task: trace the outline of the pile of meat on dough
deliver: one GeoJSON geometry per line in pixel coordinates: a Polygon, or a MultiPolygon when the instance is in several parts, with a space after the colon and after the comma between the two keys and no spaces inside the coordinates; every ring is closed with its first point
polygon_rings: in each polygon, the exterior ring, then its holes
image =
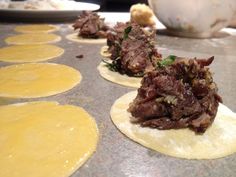
{"type": "Polygon", "coordinates": [[[211,64],[214,58],[214,57],[207,59],[191,59],[179,58],[177,57],[173,63],[167,66],[163,66],[156,70],[145,75],[141,83],[142,84],[138,91],[138,95],[130,105],[128,110],[132,115],[135,122],[141,124],[141,126],[162,129],[172,129],[189,128],[198,133],[204,133],[208,127],[212,124],[216,115],[219,103],[223,101],[217,93],[217,87],[212,78],[212,75],[207,66],[211,64]]]}
{"type": "Polygon", "coordinates": [[[75,30],[78,29],[79,29],[79,33],[78,35],[84,38],[95,38],[93,39],[100,38],[104,38],[107,36],[107,32],[109,29],[109,27],[105,24],[104,19],[105,18],[100,18],[100,17],[97,13],[89,11],[83,11],[76,21],[73,26],[75,30]]]}
{"type": "Polygon", "coordinates": [[[155,47],[155,39],[156,35],[154,29],[149,28],[149,30],[143,28],[136,23],[126,22],[128,23],[117,23],[115,27],[108,32],[107,39],[108,51],[111,55],[110,59],[112,60],[112,64],[109,68],[122,74],[126,74],[130,76],[143,76],[147,72],[154,70],[156,66],[157,61],[161,60],[161,53],[160,55],[155,47]]]}

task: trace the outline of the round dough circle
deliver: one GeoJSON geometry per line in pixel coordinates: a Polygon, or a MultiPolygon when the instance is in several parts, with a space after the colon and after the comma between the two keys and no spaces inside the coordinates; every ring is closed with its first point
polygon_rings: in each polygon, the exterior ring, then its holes
{"type": "Polygon", "coordinates": [[[48,176],[53,177],[65,177],[69,176],[79,168],[93,153],[96,149],[98,138],[98,131],[95,120],[82,108],[70,105],[60,105],[56,102],[30,102],[28,103],[24,103],[0,106],[0,136],[1,140],[0,163],[0,176],[9,177],[33,177],[31,176],[44,177],[48,176]]]}
{"type": "Polygon", "coordinates": [[[55,31],[59,29],[59,27],[54,25],[42,24],[40,25],[25,25],[17,26],[15,29],[15,31],[23,33],[47,33],[55,31]]]}
{"type": "Polygon", "coordinates": [[[130,77],[126,75],[123,75],[117,72],[110,71],[106,66],[106,63],[102,62],[98,65],[98,67],[97,68],[100,74],[103,78],[107,80],[121,85],[126,86],[137,88],[139,88],[140,87],[142,78],[136,77],[130,77]]]}
{"type": "Polygon", "coordinates": [[[113,122],[120,131],[133,140],[138,143],[144,146],[157,151],[161,153],[175,157],[190,159],[212,159],[224,157],[233,153],[236,152],[236,114],[234,113],[224,105],[220,104],[214,123],[207,130],[203,135],[197,135],[192,131],[188,129],[172,130],[162,130],[154,129],[146,127],[142,127],[138,124],[131,123],[130,120],[131,114],[127,110],[131,101],[136,97],[137,93],[138,92],[134,91],[128,93],[116,100],[111,109],[110,115],[113,122]]]}
{"type": "Polygon", "coordinates": [[[15,63],[26,62],[35,62],[44,61],[55,58],[60,56],[64,53],[64,49],[61,48],[53,45],[48,45],[44,44],[46,45],[24,45],[10,46],[2,48],[0,48],[0,61],[11,62],[15,63]]]}
{"type": "Polygon", "coordinates": [[[26,64],[13,65],[9,66],[0,68],[0,97],[21,98],[33,98],[49,96],[64,92],[71,89],[75,86],[80,83],[82,77],[80,72],[68,66],[59,64],[49,63],[30,63],[26,64]]]}
{"type": "Polygon", "coordinates": [[[111,55],[112,54],[108,52],[108,46],[103,46],[100,51],[100,55],[106,58],[109,58],[111,55]]]}
{"type": "Polygon", "coordinates": [[[43,33],[33,34],[34,33],[30,34],[23,34],[12,36],[9,37],[5,39],[5,41],[7,44],[20,45],[38,44],[42,44],[53,43],[57,42],[61,40],[61,37],[57,35],[53,34],[43,33]]]}
{"type": "Polygon", "coordinates": [[[97,44],[102,43],[106,43],[106,38],[91,39],[89,38],[83,38],[79,36],[78,35],[77,33],[73,33],[68,35],[67,34],[66,38],[71,41],[82,43],[97,44]]]}

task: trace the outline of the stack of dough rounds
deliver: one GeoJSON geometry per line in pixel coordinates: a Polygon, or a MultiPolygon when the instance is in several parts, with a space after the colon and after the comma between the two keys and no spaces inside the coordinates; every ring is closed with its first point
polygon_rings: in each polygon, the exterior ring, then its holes
{"type": "Polygon", "coordinates": [[[47,63],[30,63],[26,64],[13,65],[9,66],[0,68],[0,97],[21,98],[33,98],[49,96],[64,92],[70,89],[79,84],[82,78],[80,72],[68,66],[59,64],[47,63]]]}
{"type": "Polygon", "coordinates": [[[6,44],[20,45],[22,46],[12,46],[0,48],[0,61],[11,62],[36,62],[45,61],[59,56],[63,54],[64,52],[65,51],[61,48],[53,45],[49,45],[46,43],[53,43],[57,42],[61,40],[61,37],[57,35],[53,34],[48,34],[48,32],[56,31],[57,27],[58,26],[50,25],[25,25],[21,26],[16,26],[15,31],[26,33],[30,33],[28,34],[23,34],[19,35],[11,36],[5,39],[6,44]],[[39,45],[41,44],[46,44],[44,45],[39,45]]]}
{"type": "Polygon", "coordinates": [[[15,31],[23,33],[47,33],[52,32],[58,30],[58,27],[53,25],[50,25],[45,24],[41,25],[27,25],[17,26],[15,29],[15,31]]]}
{"type": "Polygon", "coordinates": [[[202,135],[197,135],[192,131],[188,129],[170,130],[162,130],[154,129],[146,127],[142,127],[138,124],[130,123],[131,114],[127,110],[130,104],[137,95],[137,91],[132,91],[116,100],[111,109],[110,115],[113,122],[117,127],[120,131],[133,140],[147,147],[162,153],[165,154],[176,157],[190,159],[212,159],[224,157],[228,155],[232,154],[236,152],[236,114],[232,112],[229,108],[221,104],[219,106],[216,118],[211,127],[208,128],[206,132],[202,135]]]}
{"type": "Polygon", "coordinates": [[[11,62],[17,63],[18,62],[35,62],[44,61],[58,57],[64,53],[64,51],[62,48],[52,45],[44,44],[46,45],[24,45],[12,46],[0,48],[0,61],[11,62]]]}
{"type": "Polygon", "coordinates": [[[80,167],[92,154],[96,149],[98,138],[98,131],[95,120],[82,108],[70,105],[60,105],[56,102],[28,102],[30,103],[11,104],[13,105],[0,106],[0,138],[1,142],[0,161],[0,177],[7,177],[68,177],[80,167]]]}
{"type": "Polygon", "coordinates": [[[12,36],[9,37],[5,39],[5,42],[8,44],[19,45],[36,44],[42,44],[53,43],[57,42],[61,40],[61,37],[57,35],[53,34],[43,33],[31,33],[29,34],[23,34],[12,36]]]}

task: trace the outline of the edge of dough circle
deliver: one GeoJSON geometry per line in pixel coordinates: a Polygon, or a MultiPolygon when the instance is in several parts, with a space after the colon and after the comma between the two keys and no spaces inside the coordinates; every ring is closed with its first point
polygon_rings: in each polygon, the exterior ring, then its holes
{"type": "Polygon", "coordinates": [[[5,41],[7,44],[20,45],[25,45],[40,44],[55,43],[61,40],[61,37],[55,34],[49,33],[31,33],[27,34],[21,34],[10,36],[5,39],[5,41]]]}
{"type": "Polygon", "coordinates": [[[97,67],[98,70],[100,75],[105,79],[111,82],[121,85],[135,88],[139,88],[141,84],[142,77],[131,77],[125,74],[123,74],[123,75],[118,72],[111,71],[106,67],[106,63],[102,62],[101,61],[97,67]]]}
{"type": "Polygon", "coordinates": [[[5,137],[1,141],[0,176],[9,177],[30,177],[35,176],[40,177],[44,177],[48,176],[53,177],[65,177],[69,176],[82,166],[95,151],[97,145],[99,134],[95,120],[83,108],[71,105],[60,105],[56,102],[39,101],[35,102],[22,103],[0,106],[0,131],[1,137],[5,137]]]}
{"type": "Polygon", "coordinates": [[[17,98],[33,98],[44,97],[53,95],[61,93],[67,91],[71,89],[81,82],[82,77],[79,71],[71,67],[65,65],[52,63],[27,63],[25,64],[12,65],[0,68],[0,97],[17,98]]]}
{"type": "Polygon", "coordinates": [[[95,44],[106,43],[106,38],[90,39],[92,38],[83,38],[77,35],[79,34],[75,33],[71,33],[73,34],[68,34],[66,37],[67,39],[74,42],[83,43],[95,44]]]}
{"type": "Polygon", "coordinates": [[[23,33],[48,33],[58,30],[59,28],[58,26],[46,24],[37,25],[33,24],[35,25],[22,25],[16,26],[15,31],[23,33]]]}
{"type": "Polygon", "coordinates": [[[131,114],[127,110],[131,101],[136,97],[137,93],[138,92],[134,91],[126,94],[117,99],[113,105],[111,109],[110,114],[112,120],[115,125],[121,132],[134,141],[146,147],[167,155],[180,158],[191,159],[212,159],[221,158],[232,154],[236,152],[236,113],[233,112],[228,108],[222,104],[219,105],[217,114],[213,123],[206,131],[203,135],[197,135],[192,131],[188,129],[170,130],[162,130],[154,129],[147,127],[142,127],[138,124],[131,123],[130,120],[131,114]]]}

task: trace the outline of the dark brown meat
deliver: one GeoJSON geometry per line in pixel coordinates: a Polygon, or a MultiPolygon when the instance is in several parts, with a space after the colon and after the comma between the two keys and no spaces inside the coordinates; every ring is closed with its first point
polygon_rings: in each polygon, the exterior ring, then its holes
{"type": "Polygon", "coordinates": [[[216,115],[219,102],[222,102],[221,98],[217,93],[217,87],[212,78],[212,75],[207,67],[212,62],[214,58],[198,60],[196,59],[187,59],[179,58],[171,65],[159,68],[158,70],[147,73],[143,78],[141,87],[138,90],[138,94],[134,101],[130,105],[128,110],[137,121],[139,123],[143,126],[161,129],[169,129],[190,128],[197,133],[204,133],[208,127],[212,124],[216,115]]]}
{"type": "Polygon", "coordinates": [[[117,23],[113,30],[110,31],[107,36],[107,44],[109,47],[108,51],[112,54],[110,58],[117,65],[116,67],[118,71],[122,74],[126,74],[132,76],[136,76],[154,70],[156,66],[157,61],[161,60],[161,54],[158,53],[154,45],[155,37],[155,31],[152,29],[150,33],[137,24],[128,22],[129,23],[117,23]]]}
{"type": "Polygon", "coordinates": [[[120,56],[121,44],[123,40],[124,32],[127,27],[130,26],[130,23],[126,23],[118,22],[114,27],[114,28],[109,31],[107,35],[107,44],[109,48],[108,49],[109,53],[111,53],[111,59],[114,60],[118,58],[120,56]]]}
{"type": "Polygon", "coordinates": [[[104,38],[107,36],[108,26],[106,26],[104,22],[104,18],[100,18],[100,17],[97,13],[88,11],[83,11],[76,21],[73,26],[75,30],[78,29],[79,29],[79,33],[78,35],[84,38],[104,38]]]}

